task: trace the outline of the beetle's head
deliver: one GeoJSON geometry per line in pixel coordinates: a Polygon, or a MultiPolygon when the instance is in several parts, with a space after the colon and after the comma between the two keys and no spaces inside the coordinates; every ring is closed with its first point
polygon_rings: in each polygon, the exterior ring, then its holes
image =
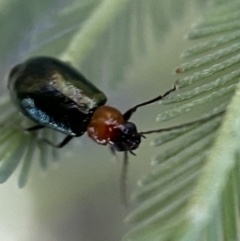
{"type": "Polygon", "coordinates": [[[112,144],[115,150],[120,151],[130,151],[134,150],[138,147],[141,142],[141,136],[137,131],[136,125],[134,123],[130,122],[126,122],[125,124],[120,126],[119,129],[119,131],[114,140],[113,144],[112,144]]]}

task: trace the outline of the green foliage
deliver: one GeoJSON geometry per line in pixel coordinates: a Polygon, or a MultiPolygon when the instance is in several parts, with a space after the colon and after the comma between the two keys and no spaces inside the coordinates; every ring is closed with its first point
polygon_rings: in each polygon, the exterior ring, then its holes
{"type": "MultiPolygon", "coordinates": [[[[132,200],[139,205],[125,220],[133,225],[123,240],[237,240],[238,235],[239,189],[238,177],[240,172],[239,163],[239,117],[238,113],[239,91],[235,92],[239,79],[240,73],[238,69],[240,60],[239,31],[239,0],[225,2],[219,0],[212,4],[201,22],[194,26],[188,37],[198,42],[195,46],[185,51],[181,56],[187,60],[176,71],[180,77],[179,91],[165,99],[162,103],[169,106],[168,110],[159,114],[156,120],[163,121],[197,112],[195,119],[214,114],[227,108],[227,116],[215,118],[206,123],[180,129],[159,136],[152,144],[158,148],[160,154],[153,161],[154,167],[151,173],[141,180],[139,189],[132,195],[132,200]],[[168,145],[163,152],[162,145],[168,145]]],[[[176,21],[182,16],[182,5],[187,3],[183,0],[173,1],[141,0],[105,0],[73,1],[61,10],[52,6],[52,14],[48,15],[44,11],[52,5],[46,0],[39,10],[37,2],[30,4],[28,13],[31,18],[25,16],[24,23],[17,23],[17,28],[20,35],[13,31],[1,44],[0,51],[3,59],[8,59],[7,42],[12,41],[13,52],[20,51],[19,55],[14,55],[15,62],[21,61],[29,56],[38,55],[58,56],[78,67],[94,82],[101,81],[114,87],[122,80],[127,63],[133,62],[136,58],[154,50],[158,42],[162,39],[171,26],[166,15],[176,21]],[[37,24],[32,26],[33,19],[37,24]],[[173,7],[179,11],[172,11],[173,7]],[[20,50],[14,46],[21,46],[20,50]],[[156,28],[160,31],[151,31],[156,28]],[[26,40],[28,33],[30,37],[26,40]]],[[[26,185],[32,162],[38,160],[43,170],[47,168],[49,160],[58,161],[57,152],[38,140],[43,136],[57,141],[61,137],[50,131],[45,131],[38,133],[25,133],[18,127],[32,125],[27,120],[17,113],[7,97],[1,97],[0,110],[1,116],[0,123],[1,131],[0,144],[0,183],[5,182],[20,164],[21,166],[18,184],[20,188],[26,185]]],[[[4,22],[6,17],[5,13],[18,8],[17,2],[2,0],[1,5],[0,21],[4,22]]],[[[9,27],[7,24],[0,29],[3,34],[9,27]]],[[[10,22],[10,26],[16,27],[15,22],[10,22]]]]}
{"type": "Polygon", "coordinates": [[[208,122],[183,129],[172,131],[157,138],[152,144],[158,146],[168,143],[169,147],[162,153],[155,157],[153,162],[154,166],[152,172],[142,179],[138,190],[132,195],[132,199],[138,203],[138,207],[126,218],[127,222],[134,224],[133,228],[127,233],[123,240],[180,240],[184,241],[201,240],[238,240],[239,230],[238,226],[239,212],[239,149],[240,137],[239,132],[240,124],[239,108],[240,98],[239,73],[239,11],[240,1],[215,1],[199,23],[195,25],[188,36],[190,40],[198,39],[198,43],[184,52],[181,57],[189,59],[176,70],[180,77],[180,93],[168,97],[162,102],[169,105],[169,109],[158,115],[157,121],[165,121],[198,109],[198,113],[205,111],[210,115],[226,109],[227,113],[222,117],[214,118],[208,122]]]}

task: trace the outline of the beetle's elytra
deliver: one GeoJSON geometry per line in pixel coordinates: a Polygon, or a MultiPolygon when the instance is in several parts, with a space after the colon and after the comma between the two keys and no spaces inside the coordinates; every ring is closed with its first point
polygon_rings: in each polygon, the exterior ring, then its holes
{"type": "Polygon", "coordinates": [[[106,96],[82,75],[72,67],[56,59],[48,57],[39,57],[30,59],[25,62],[14,67],[10,73],[9,77],[8,86],[12,100],[19,110],[25,115],[33,121],[42,126],[51,128],[71,136],[81,136],[86,130],[88,123],[93,112],[96,108],[106,103],[106,96]]]}

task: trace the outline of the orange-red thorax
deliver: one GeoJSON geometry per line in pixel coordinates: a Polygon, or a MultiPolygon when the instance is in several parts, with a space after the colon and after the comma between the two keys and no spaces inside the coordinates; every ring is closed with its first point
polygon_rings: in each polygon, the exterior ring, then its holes
{"type": "Polygon", "coordinates": [[[95,110],[92,116],[89,124],[87,130],[89,137],[99,144],[105,145],[114,143],[114,139],[115,139],[125,121],[121,112],[114,108],[109,106],[101,106],[95,110]]]}

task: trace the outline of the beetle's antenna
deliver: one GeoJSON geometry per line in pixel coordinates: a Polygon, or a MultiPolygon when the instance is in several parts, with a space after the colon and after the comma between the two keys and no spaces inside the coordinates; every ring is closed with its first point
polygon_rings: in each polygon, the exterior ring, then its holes
{"type": "Polygon", "coordinates": [[[176,81],[173,87],[162,95],[155,97],[155,98],[145,102],[139,104],[131,108],[125,112],[123,116],[125,121],[129,120],[134,112],[139,108],[139,107],[151,104],[161,100],[162,99],[178,89],[178,81],[176,81]]]}
{"type": "Polygon", "coordinates": [[[126,185],[127,175],[128,159],[128,151],[125,151],[124,153],[122,169],[121,173],[120,182],[120,188],[121,200],[125,207],[126,205],[127,207],[127,196],[126,185]]]}
{"type": "Polygon", "coordinates": [[[164,128],[160,129],[152,130],[147,131],[139,132],[140,135],[144,135],[148,134],[164,132],[171,131],[173,130],[182,128],[190,126],[196,124],[204,123],[221,115],[225,113],[227,111],[223,110],[225,111],[222,111],[216,114],[214,114],[205,118],[204,118],[190,122],[183,124],[175,126],[170,127],[168,128],[164,128]]]}

